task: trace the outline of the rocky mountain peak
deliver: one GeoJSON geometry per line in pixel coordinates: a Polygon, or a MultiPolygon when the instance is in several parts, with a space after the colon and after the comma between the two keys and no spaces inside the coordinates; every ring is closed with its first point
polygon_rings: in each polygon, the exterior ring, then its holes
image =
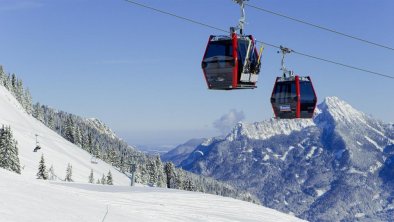
{"type": "Polygon", "coordinates": [[[359,122],[360,121],[365,122],[365,119],[366,115],[352,107],[351,105],[337,97],[333,96],[334,97],[326,97],[322,103],[318,105],[318,110],[319,108],[318,115],[316,116],[323,115],[329,115],[336,121],[351,123],[359,122]]]}
{"type": "Polygon", "coordinates": [[[230,134],[227,135],[226,140],[232,141],[238,139],[236,138],[245,137],[251,139],[259,140],[263,140],[278,135],[288,135],[295,131],[300,131],[305,128],[314,125],[314,121],[307,119],[298,119],[296,120],[280,119],[271,118],[271,119],[260,122],[251,123],[247,123],[239,122],[233,129],[230,134]]]}

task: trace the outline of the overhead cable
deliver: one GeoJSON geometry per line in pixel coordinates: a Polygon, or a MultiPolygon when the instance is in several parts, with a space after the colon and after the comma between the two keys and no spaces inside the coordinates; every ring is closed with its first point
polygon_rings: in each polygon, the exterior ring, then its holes
{"type": "MultiPolygon", "coordinates": [[[[292,50],[293,53],[306,57],[332,64],[363,72],[387,78],[394,79],[394,76],[378,72],[372,71],[367,69],[361,68],[332,60],[312,55],[294,50],[292,50]]],[[[181,16],[162,10],[146,5],[137,2],[132,0],[124,0],[127,2],[148,9],[177,18],[183,20],[202,26],[212,29],[227,33],[230,33],[230,31],[220,28],[201,22],[182,16],[181,16]]],[[[280,49],[280,46],[266,42],[256,40],[256,42],[275,48],[280,49]]]]}

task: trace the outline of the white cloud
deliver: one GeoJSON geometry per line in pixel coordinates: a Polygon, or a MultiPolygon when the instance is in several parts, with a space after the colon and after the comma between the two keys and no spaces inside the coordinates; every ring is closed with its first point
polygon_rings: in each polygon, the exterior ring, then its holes
{"type": "Polygon", "coordinates": [[[224,134],[229,133],[230,130],[240,121],[244,120],[245,118],[243,111],[238,111],[234,109],[232,110],[231,110],[226,114],[225,114],[215,121],[213,122],[213,126],[222,133],[224,134]]]}

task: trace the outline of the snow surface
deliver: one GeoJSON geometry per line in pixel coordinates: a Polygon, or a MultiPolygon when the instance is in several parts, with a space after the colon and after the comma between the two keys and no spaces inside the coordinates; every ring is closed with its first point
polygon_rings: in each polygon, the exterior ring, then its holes
{"type": "Polygon", "coordinates": [[[54,182],[35,180],[25,176],[16,174],[0,169],[0,220],[5,222],[10,221],[15,222],[24,221],[55,221],[59,222],[68,221],[104,221],[108,222],[135,221],[208,221],[216,222],[223,221],[295,222],[301,220],[289,215],[251,203],[213,195],[160,188],[142,187],[114,186],[76,183],[54,182]]]}

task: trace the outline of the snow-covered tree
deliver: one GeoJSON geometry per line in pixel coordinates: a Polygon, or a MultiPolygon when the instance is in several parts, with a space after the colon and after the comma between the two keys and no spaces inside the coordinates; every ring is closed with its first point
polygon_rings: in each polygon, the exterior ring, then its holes
{"type": "Polygon", "coordinates": [[[0,64],[0,85],[2,85],[3,87],[4,83],[3,82],[5,77],[5,73],[2,66],[0,64]]]}
{"type": "Polygon", "coordinates": [[[101,184],[105,185],[107,182],[106,181],[106,177],[103,173],[100,183],[101,181],[101,184]]]}
{"type": "Polygon", "coordinates": [[[48,171],[49,176],[48,179],[51,180],[56,180],[57,178],[56,174],[55,173],[53,165],[52,164],[48,171]]]}
{"type": "Polygon", "coordinates": [[[114,148],[109,148],[111,149],[106,149],[108,150],[107,153],[107,163],[108,161],[111,165],[116,166],[118,161],[117,156],[118,158],[118,156],[114,148]]]}
{"type": "Polygon", "coordinates": [[[79,127],[77,125],[75,129],[74,144],[75,144],[81,147],[82,146],[81,143],[82,145],[81,131],[79,127]]]}
{"type": "Polygon", "coordinates": [[[4,80],[4,84],[5,88],[9,90],[11,93],[12,88],[11,77],[9,74],[5,76],[4,80]]]}
{"type": "Polygon", "coordinates": [[[34,117],[38,120],[44,123],[44,112],[42,106],[41,107],[40,103],[37,102],[33,107],[33,117],[34,117]]]}
{"type": "Polygon", "coordinates": [[[24,92],[24,97],[23,95],[24,101],[24,107],[26,111],[28,114],[32,114],[33,109],[32,104],[32,97],[28,88],[26,88],[26,90],[24,92]]]}
{"type": "Polygon", "coordinates": [[[166,185],[166,179],[164,171],[163,163],[162,163],[159,155],[158,154],[155,158],[156,171],[157,177],[157,181],[156,183],[158,187],[165,187],[166,185]]]}
{"type": "Polygon", "coordinates": [[[157,173],[156,162],[153,160],[149,159],[147,165],[147,170],[149,175],[149,179],[148,184],[151,186],[156,186],[156,185],[158,178],[157,173]]]}
{"type": "Polygon", "coordinates": [[[184,188],[184,190],[191,191],[196,191],[195,186],[191,178],[187,178],[184,188]]]}
{"type": "Polygon", "coordinates": [[[107,175],[106,184],[111,185],[113,185],[113,180],[112,175],[110,169],[107,175]]]}
{"type": "Polygon", "coordinates": [[[2,126],[0,130],[0,167],[17,173],[20,174],[21,172],[19,158],[18,154],[19,155],[18,151],[17,142],[13,137],[12,132],[10,127],[6,127],[2,126]]]}
{"type": "Polygon", "coordinates": [[[73,182],[72,175],[72,166],[69,162],[66,170],[66,174],[65,181],[69,182],[73,182]]]}
{"type": "Polygon", "coordinates": [[[165,169],[166,179],[167,188],[175,188],[174,183],[175,183],[174,176],[175,167],[173,163],[172,162],[168,162],[165,164],[164,171],[165,169]]]}
{"type": "Polygon", "coordinates": [[[94,150],[93,137],[92,133],[89,132],[87,138],[87,145],[86,150],[91,154],[93,154],[94,150]]]}
{"type": "Polygon", "coordinates": [[[90,183],[94,183],[94,177],[93,170],[92,168],[90,173],[88,182],[90,183]]]}
{"type": "Polygon", "coordinates": [[[85,150],[86,150],[90,149],[88,147],[88,136],[84,135],[82,131],[83,130],[79,131],[82,133],[80,134],[81,140],[81,148],[85,150]]]}
{"type": "Polygon", "coordinates": [[[175,183],[176,189],[184,189],[185,179],[185,175],[184,171],[180,170],[177,170],[175,178],[175,183]]]}
{"type": "Polygon", "coordinates": [[[101,184],[101,183],[100,179],[97,179],[96,184],[101,184]]]}
{"type": "Polygon", "coordinates": [[[23,95],[24,97],[24,90],[22,80],[18,79],[16,81],[16,85],[14,90],[15,90],[14,94],[16,98],[22,106],[24,109],[25,107],[24,100],[23,95]]]}
{"type": "Polygon", "coordinates": [[[16,92],[16,84],[17,78],[16,80],[16,75],[13,73],[11,76],[11,84],[12,88],[11,86],[11,92],[14,93],[16,92]]]}
{"type": "Polygon", "coordinates": [[[65,125],[65,130],[64,135],[66,139],[72,143],[75,143],[75,127],[74,122],[71,116],[70,114],[66,120],[65,125]]]}
{"type": "Polygon", "coordinates": [[[41,158],[39,164],[37,175],[37,179],[41,179],[46,180],[48,179],[48,173],[46,169],[44,156],[42,153],[41,158]]]}

